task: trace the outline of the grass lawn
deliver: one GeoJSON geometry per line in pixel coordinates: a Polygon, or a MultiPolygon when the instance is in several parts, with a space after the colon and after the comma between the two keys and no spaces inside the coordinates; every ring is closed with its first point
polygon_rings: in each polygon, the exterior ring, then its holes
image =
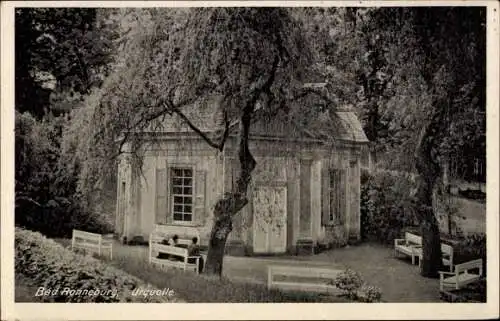
{"type": "MultiPolygon", "coordinates": [[[[160,289],[170,289],[176,292],[177,296],[188,302],[201,303],[236,303],[291,302],[352,302],[344,298],[312,293],[290,292],[284,292],[276,290],[269,291],[262,282],[245,282],[225,277],[221,279],[174,269],[167,271],[162,271],[150,265],[147,261],[147,247],[141,246],[124,246],[115,241],[113,252],[113,261],[103,257],[102,259],[115,267],[127,272],[160,289]]],[[[69,246],[69,240],[56,240],[65,246],[69,246]]]]}
{"type": "Polygon", "coordinates": [[[411,260],[408,258],[395,258],[393,247],[370,243],[364,243],[357,246],[351,246],[324,252],[314,256],[311,259],[324,261],[335,262],[347,268],[351,268],[359,272],[365,281],[372,285],[379,287],[382,291],[382,298],[387,302],[440,302],[439,285],[439,280],[426,278],[421,276],[417,265],[411,265],[411,260]]]}
{"type": "Polygon", "coordinates": [[[189,302],[204,302],[239,303],[250,302],[254,303],[263,302],[349,302],[342,298],[328,297],[317,294],[283,292],[275,290],[269,291],[265,285],[242,282],[236,282],[227,278],[221,279],[173,269],[168,271],[161,271],[153,267],[146,262],[141,260],[131,260],[124,257],[120,257],[109,263],[127,272],[137,276],[161,289],[168,288],[173,290],[182,298],[189,302]]]}
{"type": "Polygon", "coordinates": [[[273,261],[284,260],[287,265],[292,258],[296,261],[302,260],[304,264],[324,264],[341,269],[350,268],[358,272],[369,285],[377,286],[381,289],[383,302],[406,303],[441,302],[439,290],[439,280],[421,277],[418,265],[411,265],[411,260],[408,258],[394,258],[394,247],[371,243],[363,243],[356,246],[349,246],[330,250],[311,256],[288,257],[274,258],[273,261]]]}
{"type": "MultiPolygon", "coordinates": [[[[220,280],[188,272],[172,270],[167,272],[158,270],[147,263],[148,251],[146,246],[125,246],[115,242],[113,250],[113,260],[109,263],[160,288],[170,288],[177,292],[179,296],[189,302],[346,302],[344,298],[326,297],[316,294],[287,293],[266,290],[267,270],[267,265],[288,265],[328,267],[335,269],[351,268],[359,273],[368,284],[379,287],[382,291],[382,301],[387,302],[441,302],[439,290],[439,280],[425,278],[420,275],[418,266],[412,265],[408,259],[401,259],[395,258],[393,248],[373,243],[364,243],[360,245],[334,249],[311,256],[228,257],[224,258],[224,278],[220,280]]],[[[67,246],[70,241],[64,240],[67,246]]]]}
{"type": "MultiPolygon", "coordinates": [[[[455,196],[451,196],[450,200],[453,205],[458,210],[456,219],[458,227],[461,229],[464,235],[468,235],[474,233],[486,233],[486,203],[455,196]]],[[[447,221],[444,216],[438,216],[441,231],[448,232],[447,225],[447,221]]]]}

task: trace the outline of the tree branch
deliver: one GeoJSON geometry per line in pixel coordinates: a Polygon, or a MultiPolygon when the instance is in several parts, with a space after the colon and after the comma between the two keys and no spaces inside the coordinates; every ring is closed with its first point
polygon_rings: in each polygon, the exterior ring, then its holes
{"type": "Polygon", "coordinates": [[[136,128],[142,124],[146,124],[171,112],[166,108],[163,108],[163,109],[156,112],[150,115],[146,116],[146,114],[142,114],[140,119],[137,121],[131,126],[124,131],[121,132],[124,133],[124,137],[120,141],[120,143],[119,148],[117,153],[111,157],[111,159],[115,159],[123,153],[122,147],[129,141],[130,133],[131,135],[132,130],[136,128]]]}
{"type": "Polygon", "coordinates": [[[226,141],[229,135],[230,128],[231,124],[228,118],[227,112],[224,112],[224,122],[225,126],[223,134],[220,142],[219,143],[219,151],[222,152],[226,141]]]}
{"type": "Polygon", "coordinates": [[[310,95],[315,95],[322,99],[325,103],[335,103],[335,101],[333,100],[326,94],[317,89],[309,87],[303,87],[301,93],[292,98],[291,101],[296,101],[302,98],[306,97],[310,95]]]}
{"type": "Polygon", "coordinates": [[[220,148],[220,144],[215,143],[202,131],[190,121],[188,117],[183,114],[178,108],[173,108],[173,112],[179,116],[190,128],[191,129],[196,133],[210,146],[214,148],[219,150],[220,148]]]}
{"type": "Polygon", "coordinates": [[[19,201],[26,201],[34,204],[39,207],[43,207],[40,203],[36,201],[32,198],[27,196],[16,196],[15,199],[16,204],[18,200],[19,201]]]}

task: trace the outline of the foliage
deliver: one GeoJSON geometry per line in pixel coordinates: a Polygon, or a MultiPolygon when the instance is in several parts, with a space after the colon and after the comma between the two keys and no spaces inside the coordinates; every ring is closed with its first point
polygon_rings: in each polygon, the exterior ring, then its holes
{"type": "Polygon", "coordinates": [[[380,288],[363,284],[356,292],[356,300],[359,302],[371,303],[376,302],[380,302],[382,295],[380,288]]]}
{"type": "Polygon", "coordinates": [[[453,245],[454,251],[454,263],[458,264],[477,259],[483,259],[483,272],[485,276],[486,274],[487,246],[485,234],[471,234],[464,237],[457,245],[453,245]]]}
{"type": "Polygon", "coordinates": [[[79,106],[85,95],[94,87],[98,87],[109,71],[113,60],[116,21],[112,9],[74,8],[19,8],[15,10],[16,20],[16,66],[16,133],[15,138],[16,160],[16,223],[52,236],[70,235],[72,228],[78,227],[98,232],[110,231],[112,225],[98,213],[84,210],[75,196],[76,184],[75,169],[67,166],[67,162],[61,160],[61,140],[62,130],[68,121],[64,114],[79,106]]]}
{"type": "Polygon", "coordinates": [[[467,285],[459,290],[454,290],[448,292],[444,299],[448,302],[459,302],[463,303],[472,302],[476,303],[481,302],[487,302],[487,279],[482,279],[477,282],[471,283],[467,285]]]}
{"type": "Polygon", "coordinates": [[[364,302],[368,303],[375,302],[380,302],[382,295],[381,291],[378,287],[366,285],[362,279],[361,275],[355,271],[351,269],[347,269],[343,271],[333,280],[329,283],[335,286],[339,289],[344,292],[347,297],[358,302],[364,302]]]}
{"type": "Polygon", "coordinates": [[[16,113],[16,139],[15,143],[16,151],[16,171],[15,175],[16,207],[15,220],[17,224],[43,233],[49,236],[70,236],[73,228],[77,228],[101,233],[112,231],[112,226],[104,217],[92,212],[84,211],[79,205],[78,200],[74,198],[72,193],[75,189],[76,180],[68,170],[64,163],[59,163],[60,149],[59,145],[61,125],[64,121],[63,117],[47,118],[39,121],[33,118],[30,113],[16,113]]]}
{"type": "Polygon", "coordinates": [[[308,7],[306,8],[296,8],[290,12],[295,18],[302,21],[304,32],[310,40],[310,44],[315,54],[315,62],[313,69],[316,74],[315,80],[319,82],[325,82],[328,93],[332,99],[331,107],[335,108],[346,105],[357,105],[359,98],[359,87],[357,83],[356,74],[362,63],[362,44],[358,35],[359,26],[355,26],[357,18],[364,10],[357,8],[326,7],[322,8],[308,7]]]}
{"type": "Polygon", "coordinates": [[[80,8],[17,8],[15,13],[16,35],[15,33],[16,57],[16,109],[22,112],[29,111],[39,120],[49,109],[55,112],[63,112],[71,109],[71,104],[63,106],[57,103],[62,100],[81,100],[81,95],[88,92],[91,87],[98,86],[109,71],[108,66],[112,59],[112,53],[116,36],[113,30],[116,22],[109,18],[110,9],[80,8]],[[33,105],[33,98],[36,97],[37,104],[33,105]]]}
{"type": "Polygon", "coordinates": [[[304,8],[300,15],[305,21],[304,25],[314,44],[322,54],[324,69],[334,72],[323,72],[330,90],[340,104],[353,104],[356,108],[377,159],[384,168],[412,171],[414,167],[414,154],[407,151],[415,151],[422,131],[435,109],[446,108],[446,123],[436,147],[443,157],[441,161],[453,160],[460,167],[467,167],[473,154],[484,159],[485,149],[485,11],[481,8],[456,7],[452,8],[429,8],[381,7],[377,8],[304,8]]]}
{"type": "Polygon", "coordinates": [[[437,193],[435,193],[435,212],[438,219],[445,222],[447,228],[446,233],[450,235],[459,235],[463,232],[460,227],[460,220],[465,220],[467,217],[460,215],[459,206],[454,199],[451,194],[440,191],[437,193]]]}
{"type": "Polygon", "coordinates": [[[333,280],[333,284],[339,289],[350,295],[354,296],[356,292],[361,286],[363,282],[360,274],[353,270],[349,269],[343,271],[333,280]]]}
{"type": "Polygon", "coordinates": [[[201,8],[181,9],[150,8],[121,10],[121,20],[130,23],[130,31],[122,34],[120,48],[115,71],[104,82],[102,88],[91,93],[85,102],[85,106],[70,117],[75,120],[68,127],[70,145],[76,146],[75,158],[80,168],[79,190],[87,195],[96,190],[100,182],[116,172],[117,157],[125,143],[129,143],[133,153],[140,154],[141,136],[137,132],[161,128],[164,119],[177,115],[187,115],[187,120],[195,122],[185,107],[203,108],[202,102],[214,96],[222,96],[220,111],[226,123],[239,119],[246,100],[256,98],[267,112],[273,112],[290,93],[296,81],[307,68],[299,67],[307,57],[306,43],[297,30],[296,22],[287,15],[286,10],[266,8],[201,8]],[[116,142],[118,138],[124,138],[122,145],[116,142]],[[272,85],[264,90],[268,82],[272,85]],[[267,28],[271,23],[274,28],[267,28]]]}
{"type": "Polygon", "coordinates": [[[52,240],[46,238],[41,234],[22,229],[16,227],[15,234],[15,274],[21,274],[38,286],[48,289],[60,289],[57,294],[42,297],[43,302],[158,302],[175,302],[177,298],[168,298],[160,296],[131,296],[133,290],[140,287],[146,290],[156,289],[135,277],[89,256],[84,256],[74,253],[52,240]],[[73,290],[99,290],[99,295],[77,295],[71,296],[65,295],[62,290],[67,287],[73,290]],[[106,295],[107,290],[117,292],[116,296],[106,295]]]}
{"type": "Polygon", "coordinates": [[[32,282],[21,274],[16,274],[15,276],[14,283],[15,287],[14,288],[14,296],[15,294],[14,300],[16,303],[35,302],[42,302],[40,297],[34,297],[33,295],[38,289],[32,282]]]}
{"type": "Polygon", "coordinates": [[[384,243],[391,243],[396,238],[400,237],[402,231],[405,227],[417,225],[412,203],[411,191],[414,187],[413,178],[407,173],[391,171],[380,171],[371,174],[362,170],[360,205],[362,236],[365,239],[375,240],[384,243]]]}
{"type": "Polygon", "coordinates": [[[482,192],[481,190],[477,190],[469,189],[463,190],[459,189],[458,192],[459,195],[465,198],[474,200],[479,201],[485,202],[486,200],[486,193],[482,192]]]}

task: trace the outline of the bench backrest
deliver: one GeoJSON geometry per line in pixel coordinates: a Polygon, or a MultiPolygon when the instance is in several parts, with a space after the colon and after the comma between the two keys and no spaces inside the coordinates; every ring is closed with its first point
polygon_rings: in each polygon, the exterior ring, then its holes
{"type": "Polygon", "coordinates": [[[455,273],[459,274],[462,273],[469,271],[467,270],[475,269],[479,269],[479,274],[482,275],[483,262],[482,259],[476,259],[478,260],[474,260],[456,265],[455,268],[455,273]]]}
{"type": "Polygon", "coordinates": [[[198,229],[194,227],[184,226],[164,225],[156,224],[150,236],[152,242],[160,242],[164,239],[169,239],[173,237],[173,235],[178,235],[179,239],[178,238],[178,243],[187,245],[191,244],[193,236],[198,238],[198,244],[202,244],[201,243],[200,235],[198,229]]]}
{"type": "Polygon", "coordinates": [[[157,243],[153,243],[152,246],[153,250],[159,251],[163,253],[180,256],[187,257],[188,255],[188,249],[174,246],[165,245],[157,243]]]}
{"type": "MultiPolygon", "coordinates": [[[[150,238],[150,243],[160,243],[164,240],[168,240],[172,238],[174,234],[166,234],[161,232],[155,231],[151,233],[150,238]]],[[[177,241],[178,244],[190,245],[192,242],[192,238],[186,239],[188,238],[181,238],[181,236],[180,235],[177,241]]],[[[198,243],[199,245],[199,240],[198,243]]]]}
{"type": "Polygon", "coordinates": [[[419,245],[422,245],[422,237],[416,235],[409,232],[405,232],[405,238],[407,242],[419,245]]]}
{"type": "Polygon", "coordinates": [[[102,235],[94,233],[87,232],[73,229],[72,238],[73,240],[82,239],[90,241],[99,242],[101,239],[102,241],[102,235]]]}
{"type": "Polygon", "coordinates": [[[442,253],[449,257],[453,257],[453,250],[452,246],[445,244],[441,244],[441,249],[442,253]]]}
{"type": "Polygon", "coordinates": [[[343,271],[339,270],[335,270],[326,268],[306,267],[280,266],[268,266],[268,274],[271,281],[274,276],[280,275],[281,276],[301,277],[310,278],[316,278],[320,279],[323,278],[334,279],[343,271]]]}

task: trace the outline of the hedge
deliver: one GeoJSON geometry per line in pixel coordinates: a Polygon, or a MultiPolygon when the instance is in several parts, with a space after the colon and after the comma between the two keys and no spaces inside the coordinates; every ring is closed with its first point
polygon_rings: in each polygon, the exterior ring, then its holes
{"type": "Polygon", "coordinates": [[[15,272],[21,274],[29,280],[36,286],[51,291],[50,295],[39,296],[43,302],[153,302],[157,303],[170,302],[182,302],[174,295],[131,295],[136,288],[147,291],[158,291],[160,290],[127,273],[88,255],[82,255],[65,248],[61,245],[37,232],[16,228],[15,233],[15,272]]]}
{"type": "Polygon", "coordinates": [[[483,261],[483,272],[486,277],[487,259],[487,247],[486,234],[480,233],[476,234],[471,234],[458,240],[455,244],[451,244],[454,250],[454,264],[458,264],[481,258],[483,261]]]}
{"type": "Polygon", "coordinates": [[[103,214],[85,211],[77,205],[77,199],[60,197],[55,200],[48,201],[44,206],[40,206],[24,201],[18,201],[16,205],[15,214],[15,219],[16,225],[26,229],[39,232],[48,237],[52,237],[71,238],[73,229],[78,229],[101,234],[108,234],[114,232],[114,226],[108,217],[103,214]]]}
{"type": "Polygon", "coordinates": [[[402,232],[405,228],[417,225],[417,221],[414,213],[412,209],[411,189],[415,186],[413,179],[409,174],[398,172],[380,170],[372,173],[366,171],[362,171],[361,180],[361,198],[360,202],[361,222],[361,236],[365,240],[377,241],[383,243],[392,243],[395,238],[401,238],[402,232]]]}

